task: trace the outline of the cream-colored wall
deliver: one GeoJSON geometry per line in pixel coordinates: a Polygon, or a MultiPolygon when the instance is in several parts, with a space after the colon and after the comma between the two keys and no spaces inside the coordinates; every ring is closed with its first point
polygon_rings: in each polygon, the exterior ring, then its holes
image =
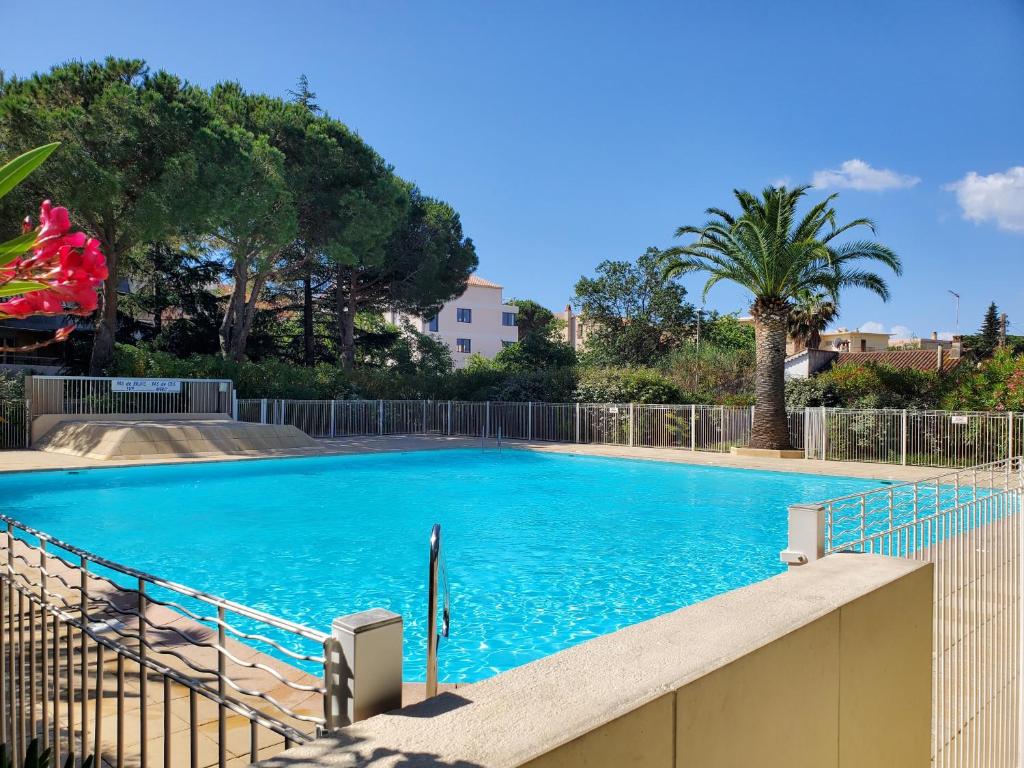
{"type": "Polygon", "coordinates": [[[388,321],[398,324],[404,319],[408,319],[416,329],[440,339],[450,348],[455,367],[464,367],[471,354],[478,354],[491,359],[503,348],[503,342],[518,342],[518,328],[514,326],[503,326],[502,321],[504,311],[518,313],[517,306],[504,304],[501,287],[469,285],[461,296],[445,304],[438,314],[438,332],[428,331],[428,318],[413,317],[394,313],[387,314],[388,321]],[[457,321],[458,308],[472,309],[472,323],[462,323],[457,321]],[[471,340],[471,352],[467,354],[456,351],[458,338],[467,338],[471,340]]]}
{"type": "Polygon", "coordinates": [[[869,555],[837,555],[588,642],[406,710],[374,717],[263,763],[274,768],[363,765],[370,754],[375,768],[392,768],[412,764],[547,768],[650,766],[669,768],[927,768],[930,764],[932,667],[932,564],[869,555]]]}
{"type": "Polygon", "coordinates": [[[226,419],[231,418],[225,413],[148,413],[146,414],[45,414],[33,418],[31,440],[33,445],[59,423],[64,422],[95,421],[114,421],[118,422],[133,421],[203,420],[226,419]]]}
{"type": "Polygon", "coordinates": [[[836,343],[848,343],[848,349],[844,347],[842,351],[856,352],[865,351],[886,351],[889,347],[889,334],[854,331],[833,331],[820,334],[821,340],[819,349],[837,350],[836,343]],[[865,349],[861,349],[861,340],[865,341],[865,349]]]}

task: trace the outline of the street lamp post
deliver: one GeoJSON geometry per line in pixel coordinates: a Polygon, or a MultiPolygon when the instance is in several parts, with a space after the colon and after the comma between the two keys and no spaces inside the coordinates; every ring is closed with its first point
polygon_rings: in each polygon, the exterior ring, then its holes
{"type": "Polygon", "coordinates": [[[947,290],[955,299],[955,335],[959,335],[959,317],[960,295],[956,292],[952,290],[947,290]]]}

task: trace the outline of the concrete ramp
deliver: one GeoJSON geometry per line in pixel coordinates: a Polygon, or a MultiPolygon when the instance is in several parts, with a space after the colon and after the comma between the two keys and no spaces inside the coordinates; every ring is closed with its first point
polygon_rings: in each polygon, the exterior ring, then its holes
{"type": "Polygon", "coordinates": [[[48,452],[106,460],[135,460],[151,458],[180,458],[270,454],[317,446],[316,442],[294,426],[253,424],[222,419],[210,420],[185,419],[150,421],[126,420],[61,421],[32,447],[48,452]]]}

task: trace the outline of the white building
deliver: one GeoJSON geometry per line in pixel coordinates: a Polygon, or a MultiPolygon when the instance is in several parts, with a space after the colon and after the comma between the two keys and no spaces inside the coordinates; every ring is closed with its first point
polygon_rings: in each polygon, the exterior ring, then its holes
{"type": "Polygon", "coordinates": [[[388,312],[385,317],[388,322],[399,325],[406,321],[410,322],[416,329],[440,339],[449,347],[456,367],[464,367],[470,355],[475,353],[491,359],[503,348],[518,341],[517,313],[519,308],[504,303],[501,286],[471,274],[464,293],[443,306],[436,316],[429,318],[414,317],[395,312],[388,312]]]}

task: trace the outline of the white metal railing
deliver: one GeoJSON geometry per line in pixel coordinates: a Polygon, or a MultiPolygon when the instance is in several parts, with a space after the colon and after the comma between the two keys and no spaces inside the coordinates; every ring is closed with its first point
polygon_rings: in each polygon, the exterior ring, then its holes
{"type": "MultiPolygon", "coordinates": [[[[435,434],[493,438],[499,434],[506,439],[688,449],[702,451],[728,451],[729,447],[746,445],[749,440],[752,412],[749,407],[698,405],[659,405],[615,403],[475,402],[455,401],[313,400],[238,399],[237,419],[249,422],[294,425],[314,437],[404,434],[435,434]]],[[[803,439],[803,412],[791,413],[791,431],[799,448],[803,439]]]]}
{"type": "Polygon", "coordinates": [[[789,514],[789,548],[782,553],[783,560],[795,566],[833,553],[858,552],[903,557],[934,564],[932,764],[940,768],[984,766],[994,768],[1012,768],[1020,765],[1022,643],[1021,639],[1024,551],[1021,518],[1024,507],[1024,458],[1017,456],[908,483],[891,485],[814,504],[793,505],[789,514]]]}
{"type": "Polygon", "coordinates": [[[804,414],[804,447],[807,458],[829,460],[875,462],[923,466],[962,467],[1005,459],[1019,453],[1024,444],[1024,414],[1010,412],[926,411],[876,409],[807,408],[804,414]]]}
{"type": "Polygon", "coordinates": [[[197,414],[201,413],[231,414],[234,384],[229,380],[197,379],[152,379],[125,377],[34,376],[25,377],[26,395],[33,417],[52,414],[86,415],[91,414],[197,414]]]}
{"type": "Polygon", "coordinates": [[[96,765],[209,765],[215,760],[198,754],[200,742],[216,744],[216,763],[254,762],[346,724],[352,672],[344,673],[339,635],[317,630],[118,564],[0,515],[0,743],[6,744],[17,767],[29,741],[38,736],[42,749],[52,747],[57,767],[68,754],[96,756],[96,765]],[[188,739],[178,739],[182,722],[187,723],[188,739]],[[238,733],[239,718],[248,725],[245,733],[238,733]]]}
{"type": "Polygon", "coordinates": [[[30,440],[30,421],[27,400],[0,400],[0,449],[18,449],[28,447],[30,440]]]}

